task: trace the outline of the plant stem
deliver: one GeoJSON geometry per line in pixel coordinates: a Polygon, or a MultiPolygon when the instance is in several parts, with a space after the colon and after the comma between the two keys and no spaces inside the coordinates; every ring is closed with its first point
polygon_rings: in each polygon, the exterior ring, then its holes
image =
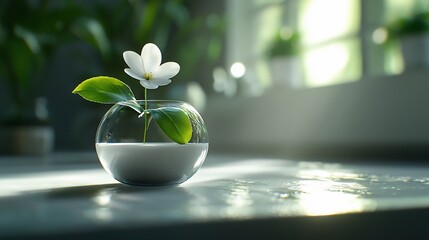
{"type": "Polygon", "coordinates": [[[146,143],[146,138],[148,125],[147,112],[148,107],[147,106],[147,90],[145,87],[144,93],[144,97],[145,101],[144,106],[144,132],[143,143],[146,143]]]}

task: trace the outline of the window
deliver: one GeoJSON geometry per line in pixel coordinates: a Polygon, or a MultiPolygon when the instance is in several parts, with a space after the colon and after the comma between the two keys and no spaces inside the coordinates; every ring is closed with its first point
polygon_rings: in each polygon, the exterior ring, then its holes
{"type": "Polygon", "coordinates": [[[301,2],[299,9],[298,28],[302,36],[302,43],[303,49],[302,56],[305,75],[305,85],[311,87],[321,86],[357,80],[361,77],[362,72],[361,61],[361,45],[359,36],[360,24],[360,5],[358,0],[306,0],[301,2]]]}
{"type": "Polygon", "coordinates": [[[399,46],[394,44],[388,47],[375,43],[373,39],[374,31],[378,28],[398,17],[409,14],[416,7],[428,7],[427,1],[418,1],[386,0],[382,1],[364,0],[231,0],[227,2],[230,19],[229,46],[227,63],[230,67],[234,62],[242,62],[247,68],[246,76],[241,80],[254,92],[258,89],[265,88],[275,85],[270,75],[269,60],[266,56],[266,49],[276,32],[285,27],[296,30],[300,35],[300,42],[301,50],[298,58],[302,71],[299,87],[317,87],[356,81],[369,77],[402,73],[403,67],[399,46]]]}

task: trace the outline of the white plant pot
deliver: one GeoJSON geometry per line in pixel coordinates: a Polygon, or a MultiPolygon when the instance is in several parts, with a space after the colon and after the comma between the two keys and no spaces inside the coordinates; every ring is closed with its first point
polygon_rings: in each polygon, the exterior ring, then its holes
{"type": "Polygon", "coordinates": [[[427,68],[429,68],[429,34],[417,34],[413,35],[405,36],[401,38],[401,48],[406,71],[413,70],[417,70],[427,68]]]}
{"type": "Polygon", "coordinates": [[[14,126],[12,127],[5,127],[0,129],[0,139],[2,143],[0,149],[0,153],[16,155],[47,155],[53,151],[54,141],[54,130],[49,126],[14,126]]]}
{"type": "Polygon", "coordinates": [[[302,86],[302,73],[300,61],[298,57],[278,57],[270,60],[269,63],[273,85],[277,86],[281,85],[285,86],[289,86],[295,88],[302,86]]]}

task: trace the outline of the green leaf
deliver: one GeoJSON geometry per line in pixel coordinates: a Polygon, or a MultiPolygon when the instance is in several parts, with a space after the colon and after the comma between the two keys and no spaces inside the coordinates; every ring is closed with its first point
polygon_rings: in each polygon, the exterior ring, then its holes
{"type": "Polygon", "coordinates": [[[103,76],[98,76],[85,80],[74,89],[72,93],[78,94],[86,100],[91,101],[98,103],[109,104],[119,103],[123,105],[128,106],[140,113],[142,110],[141,106],[137,103],[133,93],[128,85],[119,80],[115,78],[103,76]]]}
{"type": "Polygon", "coordinates": [[[186,112],[179,108],[171,107],[163,107],[155,109],[150,109],[148,110],[153,118],[164,133],[172,140],[177,143],[181,144],[185,144],[189,142],[192,136],[192,126],[189,118],[186,112]]]}

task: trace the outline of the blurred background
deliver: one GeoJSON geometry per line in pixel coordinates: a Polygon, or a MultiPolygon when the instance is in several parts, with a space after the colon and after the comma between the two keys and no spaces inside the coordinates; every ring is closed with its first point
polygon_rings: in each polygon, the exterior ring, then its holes
{"type": "Polygon", "coordinates": [[[0,154],[48,154],[52,152],[93,151],[95,131],[101,118],[110,106],[90,103],[71,93],[74,88],[85,79],[98,75],[107,75],[122,79],[135,91],[137,98],[143,98],[143,88],[122,71],[126,67],[121,54],[127,50],[139,52],[144,43],[153,42],[161,48],[164,61],[177,61],[182,69],[169,86],[149,92],[149,99],[176,99],[188,101],[199,110],[208,125],[211,151],[283,156],[287,157],[329,159],[335,158],[418,159],[427,159],[429,155],[429,111],[425,103],[429,102],[427,73],[429,69],[429,1],[425,0],[215,0],[210,1],[186,0],[144,0],[80,1],[2,0],[0,6],[0,154]]]}

